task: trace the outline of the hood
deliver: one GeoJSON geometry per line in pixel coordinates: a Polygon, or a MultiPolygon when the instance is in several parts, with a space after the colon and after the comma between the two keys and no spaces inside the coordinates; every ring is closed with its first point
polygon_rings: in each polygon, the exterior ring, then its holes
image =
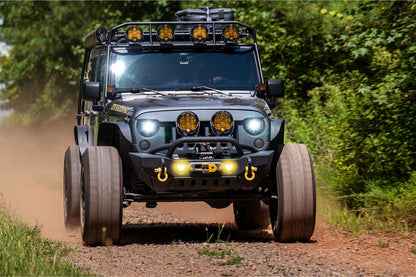
{"type": "Polygon", "coordinates": [[[198,96],[192,95],[194,96],[149,96],[137,98],[123,99],[117,99],[112,101],[109,109],[111,114],[112,106],[120,106],[132,111],[135,118],[142,113],[153,111],[187,110],[198,109],[198,110],[205,109],[237,110],[251,110],[260,112],[266,116],[270,117],[271,113],[267,103],[262,99],[255,97],[248,96],[244,97],[228,97],[211,95],[209,96],[204,95],[198,96]]]}

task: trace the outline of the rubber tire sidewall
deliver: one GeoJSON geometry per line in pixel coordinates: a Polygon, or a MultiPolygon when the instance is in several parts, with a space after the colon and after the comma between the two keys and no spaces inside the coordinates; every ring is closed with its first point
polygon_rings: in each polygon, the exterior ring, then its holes
{"type": "Polygon", "coordinates": [[[83,156],[83,180],[81,194],[81,228],[82,238],[85,244],[90,246],[101,245],[110,245],[119,243],[121,235],[122,221],[122,202],[123,198],[122,177],[123,179],[121,161],[117,149],[106,146],[89,146],[83,156]]]}
{"type": "Polygon", "coordinates": [[[272,198],[269,206],[273,232],[277,241],[284,242],[291,242],[295,241],[308,242],[313,234],[315,225],[316,215],[316,199],[315,178],[313,166],[311,157],[305,145],[301,144],[288,144],[283,146],[283,149],[276,167],[276,178],[275,189],[277,193],[277,199],[272,198]]]}
{"type": "Polygon", "coordinates": [[[64,219],[65,227],[69,229],[75,228],[80,226],[80,201],[81,179],[81,165],[79,147],[75,145],[76,146],[69,146],[65,153],[64,161],[63,184],[63,195],[64,215],[64,219]]]}

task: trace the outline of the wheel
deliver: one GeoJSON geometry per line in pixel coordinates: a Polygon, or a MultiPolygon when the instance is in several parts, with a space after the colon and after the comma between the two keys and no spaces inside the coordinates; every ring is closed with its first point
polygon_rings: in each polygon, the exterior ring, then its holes
{"type": "Polygon", "coordinates": [[[63,183],[64,217],[65,227],[69,229],[75,228],[80,226],[80,201],[81,179],[81,167],[79,147],[77,146],[69,146],[65,153],[64,164],[63,183]]]}
{"type": "Polygon", "coordinates": [[[234,202],[233,205],[235,222],[239,229],[246,230],[252,230],[265,229],[270,224],[269,215],[269,207],[260,200],[252,200],[250,201],[242,201],[234,202]]]}
{"type": "Polygon", "coordinates": [[[276,179],[275,188],[271,188],[277,193],[277,198],[272,197],[269,205],[271,222],[274,235],[277,241],[284,242],[298,241],[305,242],[309,241],[314,231],[316,210],[316,204],[315,181],[313,166],[309,152],[304,144],[288,144],[283,146],[282,152],[276,166],[276,179]]]}
{"type": "Polygon", "coordinates": [[[110,245],[118,243],[121,235],[122,215],[122,202],[123,198],[122,191],[122,170],[121,161],[117,150],[113,147],[101,146],[89,146],[83,156],[83,178],[81,194],[81,227],[82,239],[86,245],[110,245]]]}

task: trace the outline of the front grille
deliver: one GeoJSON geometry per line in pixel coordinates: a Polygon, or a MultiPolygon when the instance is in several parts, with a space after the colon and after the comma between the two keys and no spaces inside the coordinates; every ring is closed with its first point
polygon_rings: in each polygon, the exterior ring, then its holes
{"type": "MultiPolygon", "coordinates": [[[[179,133],[177,132],[176,125],[175,123],[170,123],[165,125],[165,143],[168,144],[172,143],[178,139],[184,137],[179,133]]],[[[210,124],[210,122],[200,122],[199,132],[192,136],[207,137],[217,136],[216,134],[212,132],[210,124]]],[[[227,136],[237,139],[237,130],[238,126],[235,125],[232,133],[227,136]]]]}

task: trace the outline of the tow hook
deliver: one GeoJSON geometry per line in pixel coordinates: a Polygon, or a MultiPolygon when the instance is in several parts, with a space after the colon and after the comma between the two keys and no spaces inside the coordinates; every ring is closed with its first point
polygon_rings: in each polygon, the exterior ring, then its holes
{"type": "Polygon", "coordinates": [[[154,170],[157,174],[158,172],[157,177],[160,182],[165,182],[168,178],[167,169],[168,168],[164,167],[164,178],[161,177],[162,173],[162,168],[159,167],[159,168],[154,169],[154,170]]]}
{"type": "Polygon", "coordinates": [[[251,181],[254,180],[255,176],[255,173],[253,172],[257,171],[257,167],[251,166],[250,167],[251,177],[247,176],[249,175],[249,168],[247,165],[245,168],[245,172],[244,176],[247,181],[251,181]]]}

